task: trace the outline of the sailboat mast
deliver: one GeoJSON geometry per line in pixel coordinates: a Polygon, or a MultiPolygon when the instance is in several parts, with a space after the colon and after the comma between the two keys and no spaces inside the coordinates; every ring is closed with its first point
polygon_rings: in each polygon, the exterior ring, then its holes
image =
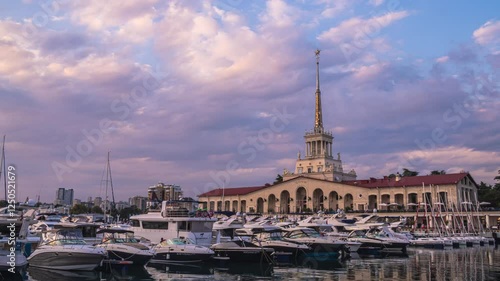
{"type": "Polygon", "coordinates": [[[2,155],[0,161],[0,181],[1,179],[2,172],[3,170],[4,180],[4,197],[7,202],[7,183],[6,178],[7,180],[6,173],[5,152],[5,141],[6,135],[3,136],[2,149],[2,155]]]}
{"type": "Polygon", "coordinates": [[[115,203],[114,190],[113,186],[111,170],[110,161],[110,152],[108,152],[107,170],[108,177],[111,189],[112,196],[112,200],[111,211],[115,209],[115,203]]]}

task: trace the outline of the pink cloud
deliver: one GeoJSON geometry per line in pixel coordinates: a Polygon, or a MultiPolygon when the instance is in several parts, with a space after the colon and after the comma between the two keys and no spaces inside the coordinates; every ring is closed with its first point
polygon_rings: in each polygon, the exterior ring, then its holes
{"type": "Polygon", "coordinates": [[[498,47],[498,45],[500,41],[500,21],[496,21],[492,20],[487,22],[473,32],[473,37],[477,44],[484,45],[497,44],[498,47]]]}

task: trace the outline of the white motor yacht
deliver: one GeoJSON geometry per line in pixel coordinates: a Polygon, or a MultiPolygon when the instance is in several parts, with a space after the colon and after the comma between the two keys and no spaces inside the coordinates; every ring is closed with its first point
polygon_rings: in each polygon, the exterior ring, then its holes
{"type": "Polygon", "coordinates": [[[213,224],[217,221],[215,217],[210,217],[207,212],[196,213],[192,213],[182,205],[189,202],[177,201],[163,201],[161,211],[155,212],[151,211],[147,214],[135,215],[130,218],[131,224],[131,230],[139,237],[143,237],[149,240],[154,244],[158,244],[164,239],[184,237],[192,240],[197,245],[208,247],[212,244],[212,234],[213,224]]]}
{"type": "Polygon", "coordinates": [[[117,228],[102,228],[97,231],[98,237],[101,237],[101,242],[95,246],[106,250],[107,258],[104,262],[111,264],[129,264],[143,266],[148,263],[153,256],[153,251],[134,238],[134,233],[133,231],[117,228]]]}
{"type": "Polygon", "coordinates": [[[92,270],[99,266],[105,255],[105,250],[101,248],[89,245],[83,240],[81,229],[75,228],[61,228],[45,231],[42,235],[42,242],[32,254],[28,258],[29,265],[33,267],[37,267],[61,270],[92,270]]]}
{"type": "Polygon", "coordinates": [[[214,251],[207,247],[196,245],[191,239],[187,238],[171,238],[164,241],[157,245],[153,248],[154,254],[153,258],[151,259],[150,263],[196,263],[206,261],[210,259],[214,255],[214,251]]]}
{"type": "Polygon", "coordinates": [[[323,256],[326,258],[338,257],[345,254],[348,250],[346,242],[338,240],[334,241],[327,239],[314,229],[303,227],[298,227],[294,228],[286,229],[286,234],[283,236],[286,241],[292,241],[300,243],[307,245],[311,249],[307,253],[317,256],[323,256]]]}
{"type": "Polygon", "coordinates": [[[259,245],[266,248],[270,248],[274,249],[274,256],[277,262],[289,263],[298,261],[300,257],[310,250],[310,247],[297,241],[290,240],[285,240],[281,234],[285,231],[281,228],[273,225],[254,225],[256,226],[239,229],[236,230],[236,235],[252,237],[252,241],[259,245]]]}

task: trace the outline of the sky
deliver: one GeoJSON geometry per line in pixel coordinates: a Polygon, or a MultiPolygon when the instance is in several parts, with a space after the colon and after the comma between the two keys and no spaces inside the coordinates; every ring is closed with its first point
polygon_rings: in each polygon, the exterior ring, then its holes
{"type": "Polygon", "coordinates": [[[109,152],[116,201],[138,195],[146,196],[148,187],[160,182],[180,185],[186,196],[194,196],[218,187],[258,186],[272,182],[284,169],[293,170],[298,151],[304,154],[304,132],[313,128],[316,60],[314,50],[320,49],[320,73],[324,127],[334,133],[333,151],[341,153],[345,171],[355,170],[359,179],[384,176],[407,168],[425,175],[434,170],[445,170],[448,174],[468,170],[476,181],[493,184],[500,168],[499,76],[500,58],[500,1],[411,1],[381,0],[245,1],[241,0],[191,1],[130,0],[116,1],[23,0],[0,2],[0,135],[6,135],[5,154],[7,164],[16,167],[16,196],[19,201],[40,196],[41,202],[53,202],[57,188],[74,188],[75,198],[85,200],[89,197],[105,196],[104,172],[109,152]]]}

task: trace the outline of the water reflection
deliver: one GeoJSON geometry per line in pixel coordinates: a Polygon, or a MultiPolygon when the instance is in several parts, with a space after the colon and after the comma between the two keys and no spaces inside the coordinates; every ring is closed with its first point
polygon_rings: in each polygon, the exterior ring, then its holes
{"type": "Polygon", "coordinates": [[[184,275],[188,274],[195,275],[202,275],[206,276],[209,275],[213,275],[214,271],[213,266],[209,264],[203,263],[199,263],[195,264],[184,264],[186,265],[178,264],[148,264],[148,272],[153,272],[157,275],[163,273],[184,275]]]}
{"type": "MultiPolygon", "coordinates": [[[[186,265],[157,265],[153,267],[149,266],[145,268],[114,268],[105,272],[95,272],[58,271],[32,268],[28,268],[28,274],[19,280],[33,280],[46,281],[69,280],[73,281],[84,280],[159,280],[163,279],[228,280],[284,280],[289,281],[296,280],[335,281],[358,280],[388,280],[401,281],[420,280],[424,281],[439,280],[500,280],[500,250],[490,247],[467,248],[443,250],[421,249],[410,249],[407,256],[383,256],[375,257],[354,255],[351,259],[343,261],[317,262],[318,261],[291,266],[276,266],[242,263],[236,263],[224,265],[204,264],[186,265]]],[[[6,278],[0,280],[12,280],[6,278]]]]}
{"type": "Polygon", "coordinates": [[[56,281],[79,280],[77,281],[84,280],[98,280],[98,272],[94,271],[69,271],[45,269],[34,267],[28,267],[28,273],[31,278],[30,280],[45,280],[56,281]]]}

